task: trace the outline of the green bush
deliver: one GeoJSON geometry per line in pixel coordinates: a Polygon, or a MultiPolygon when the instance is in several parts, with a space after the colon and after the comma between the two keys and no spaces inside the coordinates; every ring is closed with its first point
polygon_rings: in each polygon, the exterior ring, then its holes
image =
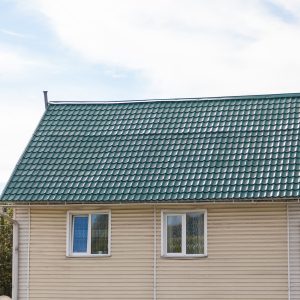
{"type": "MultiPolygon", "coordinates": [[[[2,217],[0,217],[0,295],[6,295],[11,297],[12,281],[12,243],[13,229],[12,224],[6,220],[2,217]]],[[[12,209],[8,209],[6,213],[12,217],[13,211],[12,209]]]]}

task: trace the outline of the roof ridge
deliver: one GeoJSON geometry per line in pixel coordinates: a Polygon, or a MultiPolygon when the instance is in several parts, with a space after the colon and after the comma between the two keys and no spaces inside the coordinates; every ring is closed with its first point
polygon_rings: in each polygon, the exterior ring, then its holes
{"type": "Polygon", "coordinates": [[[65,105],[66,104],[118,104],[141,103],[165,102],[177,102],[200,101],[211,101],[234,100],[256,100],[271,99],[294,98],[300,98],[300,92],[296,93],[290,93],[268,94],[246,95],[227,96],[205,97],[187,97],[179,98],[181,97],[171,98],[156,98],[158,99],[152,98],[147,99],[118,100],[84,101],[80,100],[64,101],[65,100],[59,101],[49,101],[49,104],[57,105],[61,104],[65,105]]]}

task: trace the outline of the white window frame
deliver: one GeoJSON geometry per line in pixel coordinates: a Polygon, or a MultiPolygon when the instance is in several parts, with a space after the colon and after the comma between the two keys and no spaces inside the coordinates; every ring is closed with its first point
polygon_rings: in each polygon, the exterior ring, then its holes
{"type": "Polygon", "coordinates": [[[67,214],[67,224],[66,228],[67,232],[66,251],[66,256],[69,257],[104,257],[111,256],[111,211],[109,210],[93,210],[85,211],[87,210],[84,210],[80,211],[68,211],[67,214]],[[95,215],[93,214],[107,214],[108,216],[108,253],[106,254],[92,254],[91,251],[91,215],[95,215]],[[73,216],[77,216],[79,215],[88,215],[88,233],[87,248],[87,252],[83,253],[79,253],[73,252],[73,216]]]}
{"type": "Polygon", "coordinates": [[[192,209],[190,210],[162,210],[161,213],[161,255],[162,257],[177,258],[183,257],[184,258],[188,258],[207,257],[207,209],[192,209]],[[198,213],[196,212],[204,214],[204,253],[200,254],[186,254],[186,214],[189,213],[198,213]],[[178,215],[182,216],[182,253],[167,253],[167,216],[178,216],[178,215]]]}

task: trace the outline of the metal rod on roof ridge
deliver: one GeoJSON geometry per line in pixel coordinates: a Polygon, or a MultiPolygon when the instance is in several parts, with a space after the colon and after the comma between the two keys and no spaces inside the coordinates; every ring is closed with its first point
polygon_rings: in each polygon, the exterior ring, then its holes
{"type": "Polygon", "coordinates": [[[45,109],[47,109],[48,105],[48,91],[43,91],[44,97],[45,109]]]}

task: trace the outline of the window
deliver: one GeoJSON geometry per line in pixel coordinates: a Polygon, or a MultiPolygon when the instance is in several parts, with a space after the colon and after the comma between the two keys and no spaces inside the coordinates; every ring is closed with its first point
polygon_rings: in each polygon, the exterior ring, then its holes
{"type": "Polygon", "coordinates": [[[110,255],[110,212],[68,212],[68,227],[67,256],[106,256],[110,255]]]}
{"type": "Polygon", "coordinates": [[[201,256],[207,256],[207,228],[207,217],[206,210],[196,210],[198,211],[180,212],[162,212],[162,251],[163,256],[177,257],[184,256],[190,257],[201,256]]]}

